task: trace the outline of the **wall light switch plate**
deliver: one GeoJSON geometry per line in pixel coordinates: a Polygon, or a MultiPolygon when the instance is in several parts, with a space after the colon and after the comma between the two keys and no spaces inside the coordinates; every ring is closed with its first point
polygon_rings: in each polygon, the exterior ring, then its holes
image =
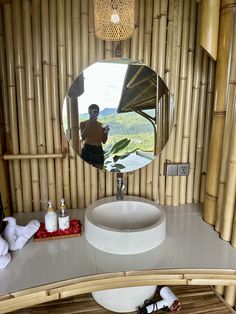
{"type": "Polygon", "coordinates": [[[189,171],[190,165],[189,163],[165,163],[164,168],[164,174],[167,176],[187,176],[189,175],[189,171]]]}

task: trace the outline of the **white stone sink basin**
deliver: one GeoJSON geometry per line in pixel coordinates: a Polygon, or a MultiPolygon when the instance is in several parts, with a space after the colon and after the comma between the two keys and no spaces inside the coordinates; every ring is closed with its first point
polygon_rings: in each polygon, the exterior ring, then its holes
{"type": "Polygon", "coordinates": [[[116,197],[109,197],[94,202],[85,210],[85,237],[88,242],[96,248],[102,251],[115,254],[136,254],[148,251],[156,247],[164,240],[166,233],[166,216],[164,210],[152,201],[143,198],[131,196],[125,196],[123,200],[117,200],[116,197]]]}

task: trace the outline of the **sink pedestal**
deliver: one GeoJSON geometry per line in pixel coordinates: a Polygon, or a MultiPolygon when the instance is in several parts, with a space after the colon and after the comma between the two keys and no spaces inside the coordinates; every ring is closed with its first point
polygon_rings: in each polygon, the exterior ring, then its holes
{"type": "Polygon", "coordinates": [[[137,287],[132,287],[112,289],[93,292],[92,295],[95,301],[102,306],[107,309],[114,312],[123,313],[132,312],[137,311],[138,307],[143,305],[145,300],[150,299],[154,296],[156,290],[156,286],[139,286],[137,287]]]}

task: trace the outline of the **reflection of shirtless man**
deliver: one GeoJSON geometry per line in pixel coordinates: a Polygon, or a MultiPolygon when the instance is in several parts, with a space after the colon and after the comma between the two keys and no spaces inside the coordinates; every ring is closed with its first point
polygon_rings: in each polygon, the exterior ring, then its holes
{"type": "Polygon", "coordinates": [[[99,108],[97,104],[93,104],[89,106],[88,111],[90,116],[90,120],[83,121],[80,123],[81,135],[83,142],[84,140],[84,145],[81,152],[81,158],[87,162],[98,168],[103,169],[104,159],[104,153],[102,147],[102,143],[106,143],[108,135],[109,127],[107,124],[104,128],[101,123],[96,120],[99,114],[99,108]]]}

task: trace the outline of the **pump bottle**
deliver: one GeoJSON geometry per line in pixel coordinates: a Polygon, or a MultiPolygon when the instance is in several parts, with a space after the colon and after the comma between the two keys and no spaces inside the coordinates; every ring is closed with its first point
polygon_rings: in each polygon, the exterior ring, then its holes
{"type": "Polygon", "coordinates": [[[60,210],[58,218],[59,225],[59,229],[62,230],[68,229],[70,224],[69,219],[69,215],[65,205],[65,200],[63,199],[61,199],[60,210]]]}
{"type": "Polygon", "coordinates": [[[57,231],[57,215],[53,208],[52,203],[49,199],[48,204],[48,208],[47,212],[45,216],[45,227],[48,232],[52,232],[57,231]]]}

